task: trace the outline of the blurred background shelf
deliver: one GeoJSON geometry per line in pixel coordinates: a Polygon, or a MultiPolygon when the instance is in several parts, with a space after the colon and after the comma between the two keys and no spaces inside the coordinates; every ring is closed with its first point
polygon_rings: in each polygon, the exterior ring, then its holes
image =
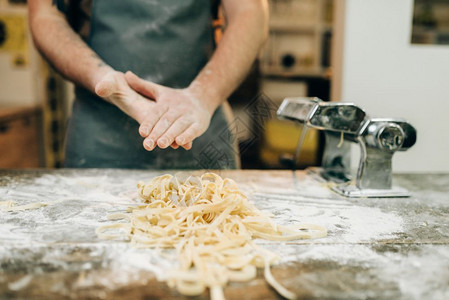
{"type": "Polygon", "coordinates": [[[42,116],[42,109],[38,106],[24,106],[22,107],[0,107],[0,168],[33,168],[42,167],[44,158],[43,156],[42,139],[42,132],[41,128],[42,116]]]}
{"type": "Polygon", "coordinates": [[[3,129],[0,135],[0,151],[1,159],[0,168],[60,167],[63,161],[65,125],[69,116],[67,107],[71,104],[70,85],[52,70],[44,60],[39,55],[33,44],[27,20],[27,10],[26,1],[14,1],[0,0],[0,113],[3,129]]]}
{"type": "MultiPolygon", "coordinates": [[[[254,126],[255,118],[250,118],[245,122],[250,124],[246,134],[240,134],[240,149],[243,168],[271,169],[272,168],[283,169],[292,167],[283,163],[285,157],[293,157],[302,127],[298,124],[279,120],[275,117],[277,109],[285,97],[318,97],[326,101],[330,100],[331,72],[331,52],[333,13],[333,0],[269,0],[270,17],[269,30],[269,38],[260,54],[258,64],[250,77],[230,99],[235,114],[240,120],[247,110],[247,104],[256,101],[259,107],[268,107],[269,113],[261,126],[254,126]]],[[[296,167],[301,168],[320,165],[323,142],[321,134],[312,130],[308,134],[296,167]]]]}

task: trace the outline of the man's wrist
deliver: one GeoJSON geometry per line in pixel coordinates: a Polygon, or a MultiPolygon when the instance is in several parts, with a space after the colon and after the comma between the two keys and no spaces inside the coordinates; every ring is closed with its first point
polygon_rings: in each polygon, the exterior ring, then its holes
{"type": "Polygon", "coordinates": [[[95,91],[95,89],[99,82],[102,81],[107,74],[114,71],[114,69],[108,65],[104,64],[96,69],[93,73],[90,80],[91,84],[91,89],[94,93],[95,91]]]}
{"type": "Polygon", "coordinates": [[[216,89],[213,88],[205,89],[201,84],[194,81],[190,86],[185,89],[188,93],[194,97],[199,101],[200,101],[204,108],[209,111],[212,115],[219,106],[227,99],[218,93],[216,89]]]}

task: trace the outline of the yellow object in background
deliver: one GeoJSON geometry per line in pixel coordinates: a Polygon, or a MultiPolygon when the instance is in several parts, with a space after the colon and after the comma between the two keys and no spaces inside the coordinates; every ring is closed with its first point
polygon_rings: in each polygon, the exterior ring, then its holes
{"type": "Polygon", "coordinates": [[[0,14],[0,53],[5,52],[11,55],[11,62],[13,66],[19,67],[23,67],[28,65],[29,61],[28,53],[27,28],[26,16],[22,15],[14,14],[0,14]]]}
{"type": "MultiPolygon", "coordinates": [[[[303,126],[295,122],[272,119],[268,121],[265,126],[264,144],[261,150],[261,159],[268,165],[272,167],[280,167],[280,157],[287,155],[291,155],[293,158],[303,127],[303,126]]],[[[303,166],[309,166],[316,165],[318,157],[318,142],[319,136],[317,130],[309,129],[304,142],[302,146],[300,156],[296,165],[303,166]]]]}

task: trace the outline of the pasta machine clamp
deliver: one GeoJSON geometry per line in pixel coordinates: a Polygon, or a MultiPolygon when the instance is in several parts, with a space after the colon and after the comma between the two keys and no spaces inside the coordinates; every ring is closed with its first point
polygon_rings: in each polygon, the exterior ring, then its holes
{"type": "Polygon", "coordinates": [[[340,194],[349,197],[406,197],[411,196],[407,190],[392,185],[392,157],[396,151],[405,151],[414,145],[416,141],[416,129],[406,121],[401,119],[371,118],[359,107],[351,103],[325,102],[317,98],[285,98],[277,112],[279,118],[298,121],[308,127],[324,131],[325,137],[325,146],[322,167],[319,172],[324,179],[337,183],[332,189],[340,194]],[[355,183],[351,181],[350,170],[350,143],[356,143],[360,146],[361,152],[355,183]]]}

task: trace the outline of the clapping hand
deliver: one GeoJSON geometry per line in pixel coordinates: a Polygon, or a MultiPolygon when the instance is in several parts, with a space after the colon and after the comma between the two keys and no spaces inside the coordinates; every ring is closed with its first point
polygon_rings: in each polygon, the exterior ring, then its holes
{"type": "Polygon", "coordinates": [[[151,151],[157,146],[163,149],[171,145],[176,149],[179,145],[188,150],[192,147],[193,140],[205,132],[208,127],[215,108],[211,105],[202,102],[188,89],[175,89],[166,87],[140,78],[131,72],[127,72],[125,77],[130,87],[141,95],[149,99],[153,100],[150,108],[143,111],[139,114],[140,124],[139,133],[144,139],[144,148],[151,151]]]}

